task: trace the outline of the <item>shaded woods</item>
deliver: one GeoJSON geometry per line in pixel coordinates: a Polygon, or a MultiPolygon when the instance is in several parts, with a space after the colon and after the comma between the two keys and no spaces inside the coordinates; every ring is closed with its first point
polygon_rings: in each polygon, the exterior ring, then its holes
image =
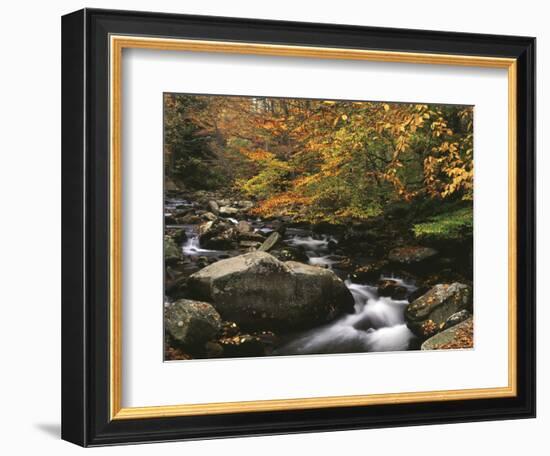
{"type": "Polygon", "coordinates": [[[472,347],[473,153],[473,108],[469,106],[171,94],[164,94],[165,166],[166,357],[171,359],[450,348],[472,347]]]}

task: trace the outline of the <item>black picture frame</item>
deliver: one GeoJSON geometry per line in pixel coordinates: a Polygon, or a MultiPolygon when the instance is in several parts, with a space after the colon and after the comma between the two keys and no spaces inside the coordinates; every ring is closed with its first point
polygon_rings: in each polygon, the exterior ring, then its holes
{"type": "Polygon", "coordinates": [[[535,417],[535,38],[487,35],[214,17],[90,9],[85,9],[64,16],[62,20],[62,374],[62,438],[81,446],[91,446],[160,441],[403,426],[535,417]],[[512,397],[260,412],[118,420],[110,420],[109,280],[109,38],[112,34],[245,42],[458,55],[517,58],[517,219],[522,221],[517,226],[517,394],[512,397]]]}

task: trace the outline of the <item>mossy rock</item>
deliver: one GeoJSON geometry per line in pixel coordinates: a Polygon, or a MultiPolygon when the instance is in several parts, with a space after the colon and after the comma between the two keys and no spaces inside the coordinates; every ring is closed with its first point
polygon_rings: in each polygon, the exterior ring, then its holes
{"type": "Polygon", "coordinates": [[[462,322],[447,329],[426,340],[421,346],[421,350],[461,349],[466,349],[473,348],[473,318],[471,317],[462,322]]]}
{"type": "Polygon", "coordinates": [[[194,347],[201,346],[216,336],[221,329],[221,317],[211,304],[204,302],[185,299],[181,299],[169,305],[166,310],[165,317],[166,330],[176,342],[187,347],[194,347]]]}
{"type": "Polygon", "coordinates": [[[171,264],[176,263],[182,259],[182,253],[173,238],[169,236],[165,236],[164,241],[164,256],[166,264],[171,264]]]}
{"type": "Polygon", "coordinates": [[[456,282],[451,284],[438,284],[431,289],[425,294],[408,305],[405,311],[405,318],[408,326],[414,334],[422,338],[430,337],[440,331],[444,326],[447,320],[454,314],[464,309],[470,310],[472,306],[472,289],[467,285],[456,282]]]}

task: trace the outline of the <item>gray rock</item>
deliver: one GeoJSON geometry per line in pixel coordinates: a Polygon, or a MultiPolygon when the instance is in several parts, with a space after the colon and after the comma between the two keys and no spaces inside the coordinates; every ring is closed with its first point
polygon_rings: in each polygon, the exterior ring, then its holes
{"type": "Polygon", "coordinates": [[[217,202],[213,200],[210,200],[207,205],[208,205],[209,210],[216,215],[220,214],[219,213],[219,206],[217,202]]]}
{"type": "Polygon", "coordinates": [[[204,302],[196,301],[185,299],[181,299],[171,304],[167,309],[165,315],[165,323],[167,332],[171,335],[174,340],[186,346],[199,346],[214,338],[221,329],[221,317],[211,304],[204,302]]]}
{"type": "Polygon", "coordinates": [[[389,253],[388,259],[392,262],[404,265],[416,264],[424,261],[437,255],[438,253],[435,249],[427,247],[415,246],[409,246],[392,249],[389,253]]]}
{"type": "Polygon", "coordinates": [[[426,340],[421,346],[421,350],[453,349],[464,349],[473,348],[473,318],[471,317],[451,327],[426,340]]]}
{"type": "Polygon", "coordinates": [[[198,231],[199,236],[203,236],[208,234],[211,232],[214,225],[214,223],[213,221],[209,221],[205,223],[204,223],[199,226],[198,231]]]}
{"type": "Polygon", "coordinates": [[[173,238],[169,236],[164,236],[164,259],[167,264],[172,264],[182,259],[182,253],[176,244],[173,238]]]}
{"type": "Polygon", "coordinates": [[[223,206],[219,208],[219,214],[228,216],[235,215],[239,213],[239,209],[233,207],[227,206],[223,206]]]}
{"type": "Polygon", "coordinates": [[[263,243],[258,250],[266,252],[272,249],[282,238],[281,234],[277,232],[272,232],[269,236],[263,243]]]}
{"type": "Polygon", "coordinates": [[[172,236],[174,240],[177,244],[181,244],[185,242],[188,238],[185,229],[181,228],[175,230],[172,236]]]}
{"type": "Polygon", "coordinates": [[[253,207],[254,205],[255,204],[251,201],[247,200],[242,200],[235,202],[235,205],[246,210],[247,210],[253,207]]]}
{"type": "Polygon", "coordinates": [[[465,309],[471,309],[472,303],[472,291],[470,287],[464,284],[455,282],[451,284],[440,284],[436,285],[425,294],[408,305],[405,311],[405,318],[409,327],[413,333],[420,337],[426,338],[431,336],[440,331],[449,317],[458,312],[465,309]]]}
{"type": "Polygon", "coordinates": [[[214,221],[218,218],[217,217],[214,213],[210,212],[205,212],[205,213],[201,215],[202,219],[209,221],[214,221]]]}
{"type": "Polygon", "coordinates": [[[269,329],[287,331],[315,326],[332,320],[341,313],[353,311],[354,300],[350,292],[342,281],[331,271],[295,262],[282,262],[266,252],[258,251],[219,261],[199,271],[191,276],[188,283],[190,293],[195,298],[211,302],[224,320],[233,321],[240,326],[256,329],[269,329]]]}
{"type": "Polygon", "coordinates": [[[464,321],[471,317],[471,313],[468,310],[464,309],[451,315],[445,322],[442,328],[442,330],[443,330],[447,329],[464,321]]]}
{"type": "Polygon", "coordinates": [[[252,227],[250,223],[246,221],[242,220],[240,221],[239,221],[236,227],[237,231],[241,234],[246,234],[252,232],[252,227]]]}
{"type": "Polygon", "coordinates": [[[198,231],[199,235],[199,239],[201,246],[210,249],[230,249],[234,247],[237,239],[237,233],[232,224],[226,221],[219,219],[201,224],[198,231]]]}

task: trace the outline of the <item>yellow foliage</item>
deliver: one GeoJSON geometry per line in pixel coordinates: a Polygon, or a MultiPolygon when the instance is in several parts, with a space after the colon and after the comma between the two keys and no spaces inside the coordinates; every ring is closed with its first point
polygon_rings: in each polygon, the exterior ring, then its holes
{"type": "Polygon", "coordinates": [[[240,152],[246,157],[250,160],[255,161],[262,161],[271,160],[274,158],[274,154],[271,153],[267,151],[260,149],[250,150],[243,148],[239,148],[240,152]]]}
{"type": "Polygon", "coordinates": [[[436,198],[458,197],[471,200],[473,192],[473,108],[468,106],[455,107],[423,104],[337,101],[329,100],[273,99],[241,97],[202,97],[204,106],[186,115],[212,138],[212,148],[228,163],[228,150],[240,157],[242,166],[237,170],[236,187],[259,200],[256,213],[266,216],[281,213],[307,217],[333,218],[337,214],[342,217],[369,218],[389,201],[409,201],[421,194],[436,198]]]}

